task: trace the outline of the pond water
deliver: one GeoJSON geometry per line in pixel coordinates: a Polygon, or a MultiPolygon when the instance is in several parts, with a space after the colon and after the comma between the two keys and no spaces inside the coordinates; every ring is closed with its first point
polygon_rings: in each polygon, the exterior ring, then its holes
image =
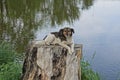
{"type": "Polygon", "coordinates": [[[14,1],[16,0],[1,0],[0,3],[0,33],[0,40],[5,40],[11,42],[15,48],[18,52],[19,53],[24,52],[24,50],[29,42],[30,41],[34,39],[35,40],[42,40],[45,35],[49,33],[54,31],[58,31],[59,29],[64,27],[67,26],[74,28],[75,32],[73,36],[75,43],[83,44],[83,54],[85,59],[90,61],[93,70],[98,72],[103,80],[118,80],[120,77],[120,48],[120,42],[119,44],[120,38],[120,9],[119,11],[120,5],[120,1],[118,0],[94,0],[96,1],[90,0],[70,0],[69,2],[66,0],[30,0],[29,2],[26,0],[14,1]],[[92,60],[92,57],[95,53],[95,56],[92,60]]]}
{"type": "MultiPolygon", "coordinates": [[[[78,43],[83,44],[83,53],[86,59],[90,61],[92,65],[92,67],[95,71],[99,72],[99,73],[102,78],[102,80],[116,80],[120,78],[120,42],[120,9],[119,11],[120,5],[120,1],[116,0],[117,1],[108,0],[104,1],[101,0],[97,1],[96,1],[92,7],[88,10],[83,11],[81,15],[79,20],[75,21],[74,23],[70,25],[71,24],[66,24],[62,25],[63,27],[67,25],[72,26],[75,30],[74,39],[75,43],[78,43]],[[95,53],[95,56],[93,60],[92,61],[92,57],[95,53]]],[[[58,31],[59,27],[57,28],[50,28],[44,29],[40,32],[39,30],[37,33],[37,39],[42,39],[41,36],[43,37],[46,34],[52,31],[58,31]],[[43,34],[43,35],[40,34],[44,33],[43,34]]]]}

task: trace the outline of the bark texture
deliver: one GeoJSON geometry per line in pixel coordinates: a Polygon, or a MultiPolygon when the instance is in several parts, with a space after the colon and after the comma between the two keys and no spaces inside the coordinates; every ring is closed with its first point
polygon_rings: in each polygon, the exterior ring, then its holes
{"type": "Polygon", "coordinates": [[[66,49],[60,46],[54,45],[56,46],[44,46],[38,47],[40,48],[34,47],[30,52],[30,48],[26,53],[26,55],[23,66],[23,70],[21,80],[81,80],[81,74],[80,61],[82,54],[81,56],[82,52],[82,45],[75,45],[75,53],[71,55],[69,53],[68,54],[66,49]]]}

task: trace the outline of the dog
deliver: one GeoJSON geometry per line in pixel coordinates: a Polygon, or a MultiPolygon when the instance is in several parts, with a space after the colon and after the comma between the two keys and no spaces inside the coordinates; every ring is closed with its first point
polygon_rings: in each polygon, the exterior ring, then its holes
{"type": "Polygon", "coordinates": [[[50,34],[46,35],[44,39],[41,41],[35,41],[33,42],[33,46],[31,47],[39,47],[45,45],[56,45],[56,44],[61,46],[67,49],[69,54],[75,53],[74,52],[74,42],[72,37],[74,32],[74,29],[72,28],[66,27],[61,29],[57,32],[51,32],[50,34]]]}

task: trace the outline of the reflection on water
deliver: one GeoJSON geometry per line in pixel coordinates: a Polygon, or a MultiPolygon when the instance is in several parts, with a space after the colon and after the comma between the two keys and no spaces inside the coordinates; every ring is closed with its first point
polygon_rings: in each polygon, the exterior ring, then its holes
{"type": "Polygon", "coordinates": [[[27,45],[29,41],[35,38],[35,36],[34,36],[37,30],[43,28],[51,26],[51,27],[56,25],[60,25],[64,23],[65,22],[69,23],[73,23],[75,20],[79,19],[80,14],[82,10],[89,9],[90,5],[91,7],[93,3],[93,0],[18,0],[0,0],[0,40],[7,40],[12,43],[13,43],[17,51],[20,52],[24,50],[26,45],[27,45]]]}

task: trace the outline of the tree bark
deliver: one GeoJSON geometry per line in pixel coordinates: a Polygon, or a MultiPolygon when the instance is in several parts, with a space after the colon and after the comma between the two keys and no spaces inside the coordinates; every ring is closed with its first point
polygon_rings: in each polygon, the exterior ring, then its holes
{"type": "Polygon", "coordinates": [[[66,52],[68,51],[64,48],[60,46],[54,45],[55,46],[51,45],[52,46],[44,46],[38,47],[40,48],[34,47],[30,52],[30,48],[26,53],[26,55],[23,66],[23,70],[21,80],[81,80],[81,72],[80,61],[82,54],[81,56],[82,52],[82,45],[75,45],[75,53],[73,53],[72,55],[66,52]]]}

